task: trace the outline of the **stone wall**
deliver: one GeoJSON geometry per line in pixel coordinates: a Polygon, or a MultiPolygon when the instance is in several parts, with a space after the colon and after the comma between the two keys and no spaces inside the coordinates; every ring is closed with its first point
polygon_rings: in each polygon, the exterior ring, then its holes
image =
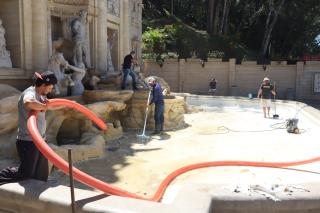
{"type": "Polygon", "coordinates": [[[231,59],[225,63],[220,60],[210,60],[203,63],[198,59],[177,60],[169,59],[161,66],[156,62],[148,60],[144,61],[144,72],[145,76],[154,75],[164,78],[170,86],[173,92],[185,92],[199,94],[208,94],[208,87],[210,78],[214,77],[218,81],[217,88],[217,95],[228,96],[226,95],[247,96],[249,93],[256,94],[263,78],[267,76],[271,79],[271,83],[276,83],[276,88],[278,93],[278,97],[284,99],[305,99],[320,100],[320,93],[313,93],[313,88],[314,74],[320,72],[320,62],[298,62],[294,65],[289,65],[285,62],[272,62],[268,65],[264,69],[262,65],[258,65],[255,61],[248,61],[237,65],[235,59],[231,59]]]}

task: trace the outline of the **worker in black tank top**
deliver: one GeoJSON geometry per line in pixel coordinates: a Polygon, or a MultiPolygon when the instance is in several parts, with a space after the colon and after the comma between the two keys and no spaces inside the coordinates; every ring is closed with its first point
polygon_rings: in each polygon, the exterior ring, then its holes
{"type": "Polygon", "coordinates": [[[134,63],[134,59],[135,53],[134,51],[131,51],[130,54],[126,55],[124,59],[123,66],[123,77],[121,87],[122,90],[125,90],[127,85],[127,79],[128,75],[130,75],[132,79],[132,88],[133,90],[137,90],[138,89],[136,83],[136,77],[134,73],[132,72],[131,68],[134,63]]]}
{"type": "Polygon", "coordinates": [[[260,87],[258,93],[258,98],[261,98],[261,105],[263,109],[264,117],[266,118],[267,116],[270,117],[270,112],[271,100],[272,94],[275,95],[276,95],[276,93],[274,87],[270,82],[270,79],[266,77],[263,80],[263,82],[260,87]]]}

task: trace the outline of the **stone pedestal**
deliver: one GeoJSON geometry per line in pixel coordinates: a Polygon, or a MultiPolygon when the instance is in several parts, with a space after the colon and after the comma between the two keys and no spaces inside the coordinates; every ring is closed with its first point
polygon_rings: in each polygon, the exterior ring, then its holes
{"type": "Polygon", "coordinates": [[[12,68],[12,62],[10,56],[9,52],[8,54],[1,55],[0,53],[0,67],[3,68],[12,68]]]}

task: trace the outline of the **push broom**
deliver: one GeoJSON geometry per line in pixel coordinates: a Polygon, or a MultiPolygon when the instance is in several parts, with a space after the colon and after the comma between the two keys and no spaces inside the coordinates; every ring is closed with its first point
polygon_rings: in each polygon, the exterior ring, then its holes
{"type": "Polygon", "coordinates": [[[149,91],[147,103],[146,107],[145,118],[144,123],[143,130],[142,134],[136,136],[139,138],[143,140],[146,140],[150,138],[150,136],[145,135],[145,132],[147,120],[148,115],[149,105],[151,94],[151,88],[149,91]]]}

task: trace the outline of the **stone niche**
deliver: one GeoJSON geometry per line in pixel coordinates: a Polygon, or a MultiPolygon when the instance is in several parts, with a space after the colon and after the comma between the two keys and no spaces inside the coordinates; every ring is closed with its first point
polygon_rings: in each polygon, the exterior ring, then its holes
{"type": "Polygon", "coordinates": [[[107,72],[110,73],[118,72],[119,70],[119,35],[118,30],[111,28],[108,27],[107,30],[108,37],[107,44],[107,72]]]}
{"type": "Polygon", "coordinates": [[[60,39],[61,37],[63,40],[62,49],[60,50],[63,54],[65,59],[71,64],[73,64],[73,51],[74,43],[72,40],[71,23],[75,18],[79,17],[80,11],[84,10],[88,12],[87,19],[86,36],[87,44],[86,48],[88,52],[88,64],[91,65],[91,61],[94,61],[91,54],[93,45],[93,30],[94,28],[92,20],[94,14],[93,9],[88,0],[81,0],[77,1],[73,0],[55,0],[49,4],[50,14],[50,21],[48,26],[50,34],[49,42],[49,46],[52,47],[52,42],[60,39]]]}
{"type": "Polygon", "coordinates": [[[56,41],[62,38],[63,40],[62,48],[61,50],[65,59],[71,64],[72,64],[73,52],[73,47],[74,45],[71,39],[71,36],[67,33],[63,33],[67,30],[64,30],[67,26],[70,23],[66,23],[67,21],[66,19],[62,19],[59,17],[55,16],[51,16],[51,46],[53,41],[56,41]]]}
{"type": "Polygon", "coordinates": [[[1,0],[0,3],[0,19],[1,19],[3,23],[2,24],[5,30],[6,48],[9,52],[13,67],[20,68],[22,64],[21,59],[22,51],[21,46],[21,30],[20,15],[21,5],[19,0],[1,0]]]}
{"type": "MultiPolygon", "coordinates": [[[[49,142],[52,149],[65,159],[67,159],[67,149],[72,147],[74,161],[78,161],[87,160],[93,158],[102,157],[104,154],[104,148],[107,141],[122,137],[123,131],[118,114],[126,108],[126,104],[122,100],[114,101],[99,100],[89,103],[80,96],[75,96],[68,98],[78,102],[87,107],[106,123],[108,127],[107,131],[101,131],[86,117],[80,112],[66,108],[57,110],[47,111],[47,141],[49,142]]],[[[119,97],[119,94],[115,96],[119,97]]]]}
{"type": "Polygon", "coordinates": [[[73,119],[68,118],[64,120],[60,128],[56,138],[57,139],[57,143],[60,147],[62,145],[73,144],[78,144],[80,143],[81,135],[81,126],[85,125],[84,124],[84,121],[73,119]]]}

